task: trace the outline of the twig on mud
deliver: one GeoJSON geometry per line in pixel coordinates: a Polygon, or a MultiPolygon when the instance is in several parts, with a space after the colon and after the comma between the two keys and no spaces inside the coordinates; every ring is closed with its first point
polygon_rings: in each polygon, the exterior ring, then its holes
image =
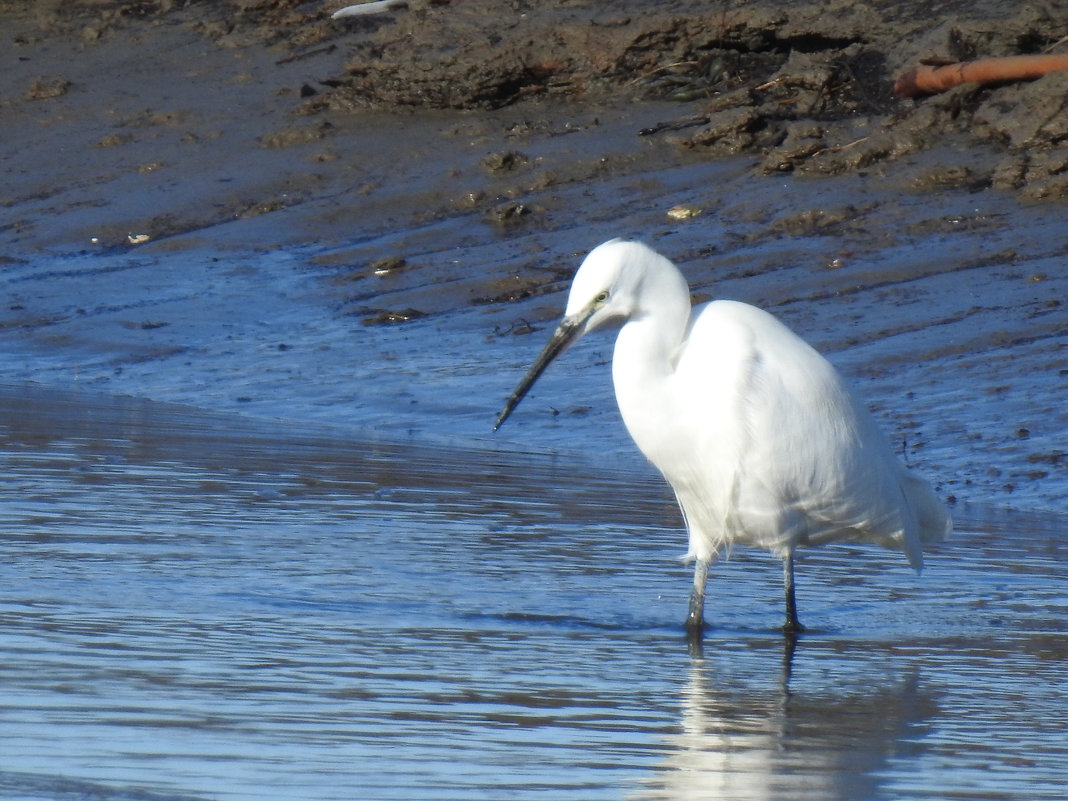
{"type": "Polygon", "coordinates": [[[1064,44],[1068,42],[1068,36],[1065,36],[1042,51],[1043,54],[1047,54],[1064,44]]]}
{"type": "Polygon", "coordinates": [[[696,115],[694,116],[672,121],[658,123],[652,126],[638,130],[638,136],[649,136],[665,130],[679,130],[696,125],[705,124],[709,122],[711,118],[707,115],[696,115]]]}
{"type": "Polygon", "coordinates": [[[625,86],[629,87],[658,73],[678,67],[687,66],[697,66],[701,62],[695,61],[681,61],[657,67],[639,76],[626,84],[625,86]]]}
{"type": "Polygon", "coordinates": [[[294,54],[275,61],[275,65],[282,65],[295,62],[304,59],[313,57],[324,54],[332,53],[338,47],[334,43],[303,52],[294,54]]]}
{"type": "Polygon", "coordinates": [[[840,145],[829,146],[817,152],[839,152],[853,147],[866,141],[871,137],[865,136],[851,142],[840,145]]]}

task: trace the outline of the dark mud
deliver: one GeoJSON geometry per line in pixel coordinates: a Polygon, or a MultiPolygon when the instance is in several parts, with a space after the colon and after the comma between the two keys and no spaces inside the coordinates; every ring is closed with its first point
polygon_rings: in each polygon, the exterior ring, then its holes
{"type": "Polygon", "coordinates": [[[830,175],[870,168],[948,142],[970,151],[984,144],[984,157],[919,177],[917,187],[996,187],[1018,189],[1028,198],[1064,198],[1067,194],[1068,74],[1052,75],[1035,83],[982,89],[968,86],[935,98],[903,102],[892,95],[893,78],[926,58],[963,59],[1042,52],[1059,44],[1068,26],[1066,10],[1050,5],[927,3],[693,3],[519,3],[503,0],[481,3],[413,4],[413,10],[378,31],[346,61],[346,73],[335,88],[308,102],[307,109],[377,107],[491,108],[535,98],[571,97],[594,103],[609,98],[679,101],[679,115],[645,131],[709,155],[758,153],[761,171],[830,175]]]}
{"type": "MultiPolygon", "coordinates": [[[[962,87],[940,96],[908,101],[892,96],[893,78],[925,57],[968,58],[1042,52],[1056,47],[1068,29],[1068,12],[1060,4],[854,3],[835,0],[792,4],[711,2],[625,3],[413,0],[409,8],[378,16],[330,20],[327,13],[339,4],[284,0],[85,2],[67,3],[5,2],[0,9],[10,49],[1,85],[5,132],[4,235],[22,239],[43,214],[93,222],[95,243],[123,246],[273,212],[356,186],[369,194],[383,183],[374,168],[401,151],[407,160],[457,160],[460,141],[509,133],[542,139],[568,132],[553,123],[584,109],[586,126],[612,118],[619,107],[663,101],[662,115],[632,133],[658,142],[667,158],[752,156],[754,172],[828,176],[863,171],[891,175],[903,167],[913,190],[1002,188],[1029,200],[1068,198],[1068,72],[995,88],[962,87]],[[514,108],[502,116],[452,115],[422,153],[410,153],[411,112],[488,109],[514,108]],[[903,158],[931,150],[939,158],[918,168],[904,167],[903,158]],[[124,199],[157,212],[132,223],[124,199]],[[84,189],[75,205],[58,201],[75,186],[84,189]]],[[[450,198],[423,198],[434,214],[468,203],[505,226],[533,209],[510,198],[517,189],[497,181],[469,185],[450,198]]],[[[588,177],[588,169],[558,166],[534,171],[541,184],[588,177]]],[[[50,228],[44,240],[59,241],[65,232],[50,228]]]]}

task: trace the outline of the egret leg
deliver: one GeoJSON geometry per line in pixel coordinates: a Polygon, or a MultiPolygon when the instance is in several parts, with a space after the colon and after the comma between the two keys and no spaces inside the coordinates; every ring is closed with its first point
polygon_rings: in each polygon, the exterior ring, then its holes
{"type": "Polygon", "coordinates": [[[698,559],[695,565],[694,574],[694,581],[689,603],[689,610],[685,624],[686,629],[691,635],[700,634],[703,630],[705,625],[703,612],[705,596],[705,589],[709,564],[708,560],[698,559]]]}
{"type": "Polygon", "coordinates": [[[799,622],[797,613],[794,584],[793,551],[791,550],[784,559],[784,582],[786,609],[786,619],[782,630],[788,635],[794,635],[804,631],[804,627],[799,622]]]}

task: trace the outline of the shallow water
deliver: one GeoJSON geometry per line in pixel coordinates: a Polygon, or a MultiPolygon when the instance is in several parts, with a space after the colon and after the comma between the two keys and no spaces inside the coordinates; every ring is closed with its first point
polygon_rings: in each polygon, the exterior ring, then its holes
{"type": "Polygon", "coordinates": [[[930,556],[924,576],[912,575],[900,554],[855,546],[805,552],[798,568],[800,610],[809,628],[790,659],[778,626],[780,570],[770,558],[743,550],[713,569],[708,614],[714,625],[698,654],[679,631],[690,576],[675,560],[685,545],[667,490],[646,474],[569,456],[435,448],[349,439],[327,428],[295,431],[180,407],[18,387],[0,391],[4,480],[0,494],[0,797],[16,799],[620,799],[1062,799],[1068,754],[1064,733],[1068,610],[1063,516],[958,506],[956,537],[930,556]]]}

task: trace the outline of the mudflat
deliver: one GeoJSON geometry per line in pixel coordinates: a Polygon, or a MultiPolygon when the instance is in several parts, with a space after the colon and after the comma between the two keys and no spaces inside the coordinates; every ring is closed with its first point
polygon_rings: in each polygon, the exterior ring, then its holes
{"type": "Polygon", "coordinates": [[[1061,384],[1065,373],[1063,203],[1068,191],[1068,71],[995,87],[967,85],[928,98],[895,97],[893,78],[922,61],[1056,51],[1066,21],[1050,6],[957,3],[620,3],[412,2],[387,14],[331,21],[337,2],[143,2],[0,3],[7,55],[1,77],[4,176],[0,241],[5,299],[0,311],[5,381],[81,387],[274,418],[323,421],[401,436],[519,439],[534,447],[586,447],[586,436],[612,454],[630,454],[607,384],[608,340],[579,351],[525,411],[529,427],[488,438],[493,415],[563,307],[563,293],[582,253],[614,235],[645,239],[683,266],[698,300],[732,296],[773,310],[847,372],[913,463],[953,497],[1039,506],[1068,497],[1061,384]]]}

